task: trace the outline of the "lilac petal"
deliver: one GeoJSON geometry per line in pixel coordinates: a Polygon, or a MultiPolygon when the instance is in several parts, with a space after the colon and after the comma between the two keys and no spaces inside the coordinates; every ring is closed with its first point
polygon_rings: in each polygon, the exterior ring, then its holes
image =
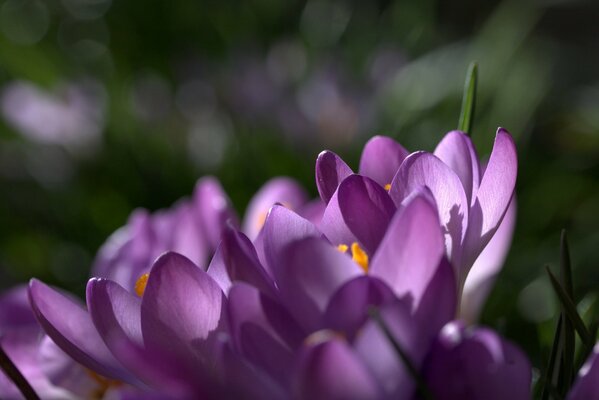
{"type": "Polygon", "coordinates": [[[518,400],[530,399],[531,373],[531,365],[523,353],[513,345],[499,337],[496,333],[489,329],[482,328],[469,331],[464,329],[459,323],[453,322],[444,327],[438,339],[431,350],[425,366],[425,378],[429,387],[437,399],[444,400],[457,399],[464,400],[487,399],[492,400],[509,399],[518,400]]]}
{"type": "Polygon", "coordinates": [[[291,350],[272,327],[264,311],[264,301],[270,301],[254,287],[241,283],[233,286],[230,293],[228,306],[231,329],[235,345],[249,361],[263,369],[280,381],[284,381],[288,379],[293,358],[293,354],[291,350]]]}
{"type": "MultiPolygon", "coordinates": [[[[354,348],[359,357],[369,370],[385,393],[385,398],[402,398],[410,399],[415,387],[414,380],[391,343],[374,320],[369,320],[359,332],[354,342],[354,348]]],[[[413,365],[419,370],[427,351],[429,343],[422,336],[417,322],[411,315],[409,302],[404,299],[399,299],[392,303],[380,307],[380,317],[384,320],[392,335],[406,353],[413,365]]]]}
{"type": "Polygon", "coordinates": [[[477,320],[486,299],[492,288],[494,282],[503,265],[511,244],[514,229],[516,220],[516,202],[514,197],[511,202],[507,212],[498,229],[491,240],[480,254],[469,272],[465,282],[462,295],[460,315],[462,319],[468,322],[473,323],[477,320]]]}
{"type": "Polygon", "coordinates": [[[425,291],[436,273],[445,250],[443,236],[440,226],[438,212],[424,194],[415,197],[398,212],[391,222],[387,233],[373,259],[370,267],[371,275],[380,278],[390,286],[399,297],[409,293],[414,301],[414,306],[417,308],[425,291]]]}
{"type": "Polygon", "coordinates": [[[298,210],[298,214],[309,221],[316,225],[320,224],[326,208],[326,204],[320,199],[316,199],[309,202],[304,205],[298,210]]]}
{"type": "Polygon", "coordinates": [[[339,205],[339,189],[333,195],[328,204],[318,227],[319,229],[330,242],[335,245],[350,245],[355,242],[359,242],[357,238],[349,228],[345,221],[339,205]]]}
{"type": "Polygon", "coordinates": [[[180,355],[185,347],[196,352],[201,356],[208,356],[213,339],[226,325],[226,298],[217,283],[205,272],[196,266],[188,259],[176,253],[166,253],[157,260],[152,268],[142,300],[141,313],[141,324],[145,346],[150,349],[154,347],[164,350],[173,347],[173,353],[180,355]]]}
{"type": "Polygon", "coordinates": [[[427,186],[431,191],[436,201],[441,223],[446,233],[446,246],[450,259],[457,269],[460,265],[461,247],[468,225],[468,218],[469,204],[460,179],[448,166],[432,154],[424,152],[419,152],[411,155],[404,161],[394,179],[389,193],[398,206],[413,191],[418,189],[422,186],[427,186]]]}
{"type": "Polygon", "coordinates": [[[148,367],[143,367],[143,371],[136,371],[138,363],[127,364],[131,360],[126,357],[121,357],[120,347],[125,343],[131,346],[143,347],[143,339],[141,329],[141,300],[114,282],[99,278],[91,278],[87,286],[87,301],[89,313],[96,328],[106,345],[117,359],[131,371],[143,378],[148,367]]]}
{"type": "Polygon", "coordinates": [[[89,368],[108,377],[130,381],[131,377],[114,357],[104,343],[83,306],[39,281],[32,278],[29,288],[29,294],[32,307],[35,314],[45,331],[62,350],[74,359],[89,368]]]}
{"type": "Polygon", "coordinates": [[[223,257],[222,242],[217,248],[215,253],[207,269],[207,273],[219,286],[223,292],[227,295],[233,283],[230,278],[225,265],[223,257]]]}
{"type": "Polygon", "coordinates": [[[373,306],[381,306],[395,299],[393,292],[387,285],[378,279],[368,276],[359,276],[346,283],[337,290],[332,296],[327,306],[324,317],[325,321],[325,327],[334,331],[343,333],[351,341],[360,328],[369,317],[368,310],[373,306]]]}
{"type": "Polygon", "coordinates": [[[372,179],[383,187],[392,182],[392,180],[404,159],[409,155],[409,152],[397,142],[391,138],[383,136],[374,136],[368,141],[364,147],[361,157],[359,169],[359,173],[372,179]]]}
{"type": "Polygon", "coordinates": [[[330,151],[323,151],[318,156],[315,169],[317,187],[321,198],[326,203],[328,203],[337,189],[340,183],[347,177],[353,173],[350,167],[336,154],[330,151]]]}
{"type": "Polygon", "coordinates": [[[221,246],[223,261],[229,277],[232,282],[239,281],[247,282],[263,292],[270,295],[275,296],[275,289],[273,281],[262,266],[258,258],[256,250],[250,240],[242,233],[237,231],[230,227],[226,227],[223,236],[221,246]]]}
{"type": "Polygon", "coordinates": [[[284,177],[279,177],[270,180],[257,192],[248,205],[243,224],[243,230],[251,240],[254,240],[264,225],[269,209],[274,205],[278,203],[292,210],[296,211],[307,202],[308,198],[304,189],[293,179],[284,177]]]}
{"type": "Polygon", "coordinates": [[[363,245],[366,251],[370,254],[374,254],[382,239],[389,223],[396,210],[393,202],[386,191],[372,180],[368,178],[357,175],[352,175],[342,182],[339,188],[339,206],[345,222],[349,228],[363,245]]]}
{"type": "Polygon", "coordinates": [[[421,334],[426,337],[427,336],[432,340],[444,325],[455,318],[457,310],[457,285],[455,275],[453,268],[445,256],[443,257],[437,268],[435,273],[427,287],[425,288],[418,306],[414,311],[414,316],[421,324],[421,334]]]}
{"type": "Polygon", "coordinates": [[[176,225],[170,230],[165,232],[172,236],[172,243],[165,250],[177,252],[184,255],[194,262],[203,267],[206,260],[211,251],[206,242],[206,235],[201,228],[199,223],[194,216],[194,209],[193,205],[183,201],[177,208],[176,225]]]}
{"type": "Polygon", "coordinates": [[[199,180],[194,191],[193,198],[194,207],[198,217],[198,221],[201,225],[207,240],[212,249],[216,249],[220,241],[221,232],[228,220],[234,225],[238,224],[236,215],[232,207],[229,199],[217,179],[210,177],[206,177],[199,180]]]}
{"type": "Polygon", "coordinates": [[[507,210],[513,195],[517,176],[517,156],[514,142],[510,134],[503,128],[499,127],[492,152],[483,176],[471,211],[467,241],[467,253],[465,261],[468,265],[472,265],[476,257],[489,241],[499,226],[507,210]]]}
{"type": "Polygon", "coordinates": [[[268,213],[262,235],[264,254],[267,263],[267,267],[272,275],[277,281],[282,267],[282,255],[287,246],[296,241],[309,237],[319,237],[320,233],[314,225],[294,212],[282,206],[274,205],[268,213]]]}
{"type": "Polygon", "coordinates": [[[315,331],[322,327],[322,316],[333,294],[346,282],[352,278],[363,274],[361,269],[349,256],[338,251],[332,246],[321,239],[315,238],[308,238],[288,246],[281,261],[280,276],[278,280],[281,299],[290,311],[307,331],[315,331]]]}
{"type": "Polygon", "coordinates": [[[480,180],[480,168],[478,156],[471,139],[464,132],[458,131],[451,131],[445,135],[434,151],[434,155],[450,167],[456,173],[463,185],[469,205],[476,195],[480,180]]]}
{"type": "Polygon", "coordinates": [[[0,297],[0,334],[6,330],[18,328],[36,328],[38,325],[34,315],[31,310],[28,297],[28,289],[26,285],[20,285],[3,293],[0,297]]]}
{"type": "Polygon", "coordinates": [[[389,223],[396,210],[395,205],[385,190],[375,182],[369,178],[358,175],[351,175],[340,184],[338,190],[329,204],[322,221],[321,228],[329,240],[334,244],[351,244],[350,240],[355,237],[369,255],[374,254],[383,237],[389,223]]]}
{"type": "Polygon", "coordinates": [[[599,400],[599,345],[596,345],[592,353],[580,370],[572,388],[567,396],[567,400],[599,400]]]}
{"type": "Polygon", "coordinates": [[[344,342],[337,340],[330,340],[307,348],[300,360],[295,388],[295,397],[302,399],[332,399],[336,400],[357,399],[372,399],[380,397],[379,389],[371,375],[352,351],[344,342]]]}

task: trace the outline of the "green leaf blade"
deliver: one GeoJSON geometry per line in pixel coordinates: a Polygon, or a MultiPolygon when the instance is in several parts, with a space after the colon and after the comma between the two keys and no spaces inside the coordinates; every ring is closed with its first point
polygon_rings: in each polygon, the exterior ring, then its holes
{"type": "Polygon", "coordinates": [[[474,117],[476,96],[476,92],[478,76],[478,63],[472,62],[469,67],[466,78],[463,95],[460,115],[458,123],[458,129],[470,135],[471,135],[471,131],[474,117]]]}

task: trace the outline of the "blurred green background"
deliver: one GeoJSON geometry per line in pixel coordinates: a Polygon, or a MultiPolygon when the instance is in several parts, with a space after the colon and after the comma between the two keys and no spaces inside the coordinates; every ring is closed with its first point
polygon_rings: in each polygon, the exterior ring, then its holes
{"type": "Polygon", "coordinates": [[[599,36],[599,2],[557,0],[518,1],[430,0],[378,1],[221,1],[1,0],[0,5],[0,289],[35,277],[81,293],[95,252],[109,234],[123,224],[134,207],[162,208],[191,193],[197,178],[208,173],[219,177],[240,213],[262,182],[278,174],[298,178],[314,196],[313,166],[317,153],[324,148],[332,149],[356,166],[362,145],[375,133],[393,136],[411,150],[432,149],[445,133],[457,126],[464,75],[471,60],[479,61],[479,89],[473,137],[482,155],[489,152],[497,126],[507,127],[517,139],[520,162],[518,189],[519,218],[513,246],[505,268],[485,310],[483,320],[526,348],[537,367],[544,362],[540,352],[549,345],[556,305],[543,270],[544,264],[558,265],[560,228],[569,229],[577,298],[588,303],[599,284],[599,36]]]}

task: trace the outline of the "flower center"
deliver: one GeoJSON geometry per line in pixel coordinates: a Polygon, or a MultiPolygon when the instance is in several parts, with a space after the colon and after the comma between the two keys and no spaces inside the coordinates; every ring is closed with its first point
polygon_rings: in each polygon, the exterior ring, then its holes
{"type": "Polygon", "coordinates": [[[111,388],[119,387],[123,384],[122,382],[104,377],[89,369],[85,369],[88,375],[97,385],[90,393],[90,399],[103,399],[107,391],[111,388]]]}
{"type": "Polygon", "coordinates": [[[142,275],[141,275],[136,282],[135,285],[134,289],[136,294],[140,297],[142,297],[144,293],[146,288],[149,275],[150,274],[146,273],[142,275]]]}
{"type": "MultiPolygon", "coordinates": [[[[352,260],[355,262],[363,269],[364,273],[368,273],[369,265],[369,259],[367,254],[360,246],[357,242],[353,242],[351,245],[352,260]]],[[[347,253],[349,246],[345,244],[341,244],[337,246],[337,250],[343,253],[347,253]]]]}

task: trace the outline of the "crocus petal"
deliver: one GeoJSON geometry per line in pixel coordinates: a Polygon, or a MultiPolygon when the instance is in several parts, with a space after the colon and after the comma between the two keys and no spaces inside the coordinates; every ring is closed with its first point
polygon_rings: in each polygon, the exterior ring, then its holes
{"type": "Polygon", "coordinates": [[[476,198],[470,213],[468,236],[466,242],[468,247],[465,262],[471,266],[475,259],[489,241],[499,226],[507,210],[513,195],[517,176],[517,156],[514,142],[510,134],[502,128],[498,128],[493,149],[478,190],[476,198]]]}
{"type": "Polygon", "coordinates": [[[374,254],[383,237],[387,227],[396,209],[386,190],[369,178],[357,175],[353,175],[344,180],[339,188],[339,206],[345,222],[349,228],[364,246],[367,252],[374,254]]]}
{"type": "MultiPolygon", "coordinates": [[[[377,322],[370,319],[358,333],[353,345],[356,352],[385,393],[385,398],[411,398],[415,388],[414,380],[391,343],[381,329],[377,322]]],[[[421,366],[429,344],[420,334],[418,324],[411,314],[409,301],[405,299],[397,299],[397,300],[380,308],[380,317],[385,323],[394,339],[406,353],[412,363],[418,370],[421,366]]]]}
{"type": "Polygon", "coordinates": [[[327,205],[322,200],[318,198],[309,202],[304,205],[298,210],[298,214],[309,221],[316,225],[320,224],[325,210],[327,205]]]}
{"type": "Polygon", "coordinates": [[[166,253],[157,260],[152,268],[142,300],[141,313],[141,322],[144,342],[148,348],[157,347],[161,349],[172,345],[176,354],[181,350],[181,346],[188,346],[188,350],[194,350],[203,357],[209,355],[211,342],[216,334],[226,326],[225,307],[226,298],[217,283],[205,272],[196,266],[188,259],[176,253],[166,253]]]}
{"type": "Polygon", "coordinates": [[[518,400],[530,399],[531,373],[531,367],[529,362],[521,351],[489,329],[482,328],[473,330],[465,330],[458,322],[452,322],[445,326],[431,351],[425,367],[425,378],[429,387],[436,399],[445,400],[464,400],[487,399],[492,400],[509,399],[518,400]]]}
{"type": "Polygon", "coordinates": [[[82,305],[37,280],[31,279],[29,289],[30,300],[34,312],[40,323],[46,332],[63,351],[85,366],[101,374],[112,378],[132,381],[130,374],[125,371],[106,346],[97,331],[89,315],[82,305]]]}
{"type": "Polygon", "coordinates": [[[242,281],[251,284],[260,290],[270,295],[275,296],[275,290],[274,283],[261,264],[256,251],[250,240],[242,233],[230,227],[226,227],[223,234],[221,246],[223,261],[229,277],[233,282],[238,281],[242,281]]]}
{"type": "Polygon", "coordinates": [[[237,217],[231,205],[231,202],[216,178],[206,177],[199,180],[194,191],[193,197],[194,207],[206,238],[212,249],[216,249],[220,241],[221,231],[229,220],[233,225],[237,225],[237,217]]]}
{"type": "Polygon", "coordinates": [[[350,167],[336,154],[330,151],[323,151],[318,156],[315,169],[316,181],[317,186],[321,199],[326,203],[328,203],[342,181],[347,177],[353,173],[350,167]]]}
{"type": "Polygon", "coordinates": [[[374,136],[365,145],[361,156],[359,168],[359,174],[369,177],[383,187],[391,183],[392,180],[404,159],[408,156],[409,152],[397,142],[391,138],[383,136],[374,136]]]}
{"type": "Polygon", "coordinates": [[[382,242],[371,263],[371,275],[378,277],[388,284],[399,297],[408,294],[413,298],[415,308],[419,305],[422,295],[436,273],[445,250],[443,236],[441,229],[437,210],[424,194],[415,197],[398,212],[391,222],[388,230],[382,242]]]}
{"type": "Polygon", "coordinates": [[[595,348],[590,356],[579,372],[575,382],[567,397],[567,400],[595,400],[599,399],[599,345],[595,345],[595,348]]]}
{"type": "Polygon", "coordinates": [[[507,212],[498,229],[491,240],[480,254],[469,272],[465,282],[462,295],[460,315],[462,319],[468,322],[473,323],[477,320],[485,301],[491,290],[494,282],[503,265],[511,244],[514,229],[516,220],[516,202],[514,197],[511,202],[507,212]]]}
{"type": "Polygon", "coordinates": [[[125,337],[133,342],[142,345],[142,340],[140,314],[141,300],[136,296],[126,290],[116,283],[102,278],[93,278],[89,280],[86,291],[88,311],[100,335],[108,345],[111,340],[111,336],[117,335],[125,337]]]}
{"type": "Polygon", "coordinates": [[[349,256],[338,251],[325,241],[317,238],[308,238],[301,241],[291,244],[284,253],[283,257],[280,261],[282,267],[278,282],[281,298],[283,302],[300,323],[308,331],[314,331],[322,328],[322,316],[331,297],[343,283],[363,273],[361,269],[349,256]]]}
{"type": "Polygon", "coordinates": [[[319,229],[329,241],[335,245],[339,245],[343,244],[348,245],[358,241],[357,237],[354,234],[349,228],[345,221],[339,205],[339,189],[333,195],[328,204],[318,227],[319,229]]]}
{"type": "Polygon", "coordinates": [[[321,235],[314,225],[294,212],[282,206],[274,205],[268,213],[262,235],[264,253],[267,264],[266,266],[271,274],[278,280],[282,265],[281,260],[282,254],[286,247],[292,243],[308,237],[318,237],[321,235]]]}
{"type": "Polygon", "coordinates": [[[5,330],[17,328],[34,328],[38,326],[34,315],[31,310],[28,297],[28,290],[26,285],[20,285],[3,293],[0,297],[0,336],[5,330]]]}
{"type": "Polygon", "coordinates": [[[326,209],[321,226],[322,231],[333,244],[352,244],[341,240],[350,240],[353,235],[359,242],[370,255],[374,254],[384,235],[390,220],[396,210],[395,205],[385,190],[374,181],[369,178],[358,175],[351,175],[340,184],[336,196],[337,203],[332,200],[326,209]],[[334,210],[337,206],[343,221],[339,221],[338,213],[334,210]],[[351,236],[346,236],[345,230],[351,231],[351,236]]]}
{"type": "Polygon", "coordinates": [[[243,230],[250,239],[254,240],[264,225],[268,211],[274,205],[278,203],[292,210],[298,210],[302,205],[306,203],[308,198],[305,191],[295,180],[285,177],[279,177],[270,180],[257,192],[248,205],[243,224],[243,230]]]}
{"type": "Polygon", "coordinates": [[[332,340],[307,348],[302,356],[299,365],[296,383],[296,396],[300,399],[333,399],[337,400],[356,399],[372,399],[380,397],[379,389],[367,370],[344,342],[337,340],[332,340]]]}
{"type": "Polygon", "coordinates": [[[284,381],[288,379],[293,359],[293,354],[291,350],[274,330],[269,322],[264,310],[264,302],[273,302],[266,298],[255,287],[240,283],[233,286],[230,292],[228,306],[231,329],[236,346],[249,361],[262,368],[279,381],[284,381]]]}
{"type": "Polygon", "coordinates": [[[373,306],[381,306],[395,299],[393,292],[387,285],[378,279],[368,276],[360,276],[351,280],[339,288],[332,296],[327,306],[324,317],[325,321],[325,327],[334,331],[343,333],[351,341],[358,330],[368,318],[369,309],[373,306]]]}
{"type": "Polygon", "coordinates": [[[468,226],[468,214],[469,204],[460,179],[448,166],[432,154],[424,152],[419,152],[411,155],[404,161],[394,179],[389,193],[398,206],[413,191],[423,186],[427,186],[431,191],[436,201],[441,223],[445,230],[446,246],[450,259],[457,269],[460,265],[460,251],[462,242],[468,226]]]}
{"type": "Polygon", "coordinates": [[[217,248],[215,253],[207,269],[207,273],[219,286],[223,292],[227,295],[232,285],[232,282],[227,271],[223,257],[222,242],[217,248]]]}
{"type": "Polygon", "coordinates": [[[456,317],[457,309],[457,284],[454,271],[446,257],[443,257],[438,266],[435,273],[427,287],[425,288],[420,301],[417,307],[414,311],[414,316],[421,324],[421,334],[426,337],[433,339],[444,325],[456,317]]]}
{"type": "Polygon", "coordinates": [[[450,167],[457,175],[460,179],[464,188],[468,200],[468,204],[472,204],[472,199],[475,198],[480,180],[480,168],[478,156],[471,139],[464,132],[458,131],[451,131],[445,135],[434,151],[434,155],[450,167]]]}
{"type": "Polygon", "coordinates": [[[183,201],[177,208],[177,212],[175,224],[171,230],[165,231],[172,236],[171,243],[164,251],[173,251],[184,255],[201,267],[205,267],[206,258],[210,252],[206,242],[206,235],[201,228],[199,221],[195,218],[193,205],[183,201]]]}

